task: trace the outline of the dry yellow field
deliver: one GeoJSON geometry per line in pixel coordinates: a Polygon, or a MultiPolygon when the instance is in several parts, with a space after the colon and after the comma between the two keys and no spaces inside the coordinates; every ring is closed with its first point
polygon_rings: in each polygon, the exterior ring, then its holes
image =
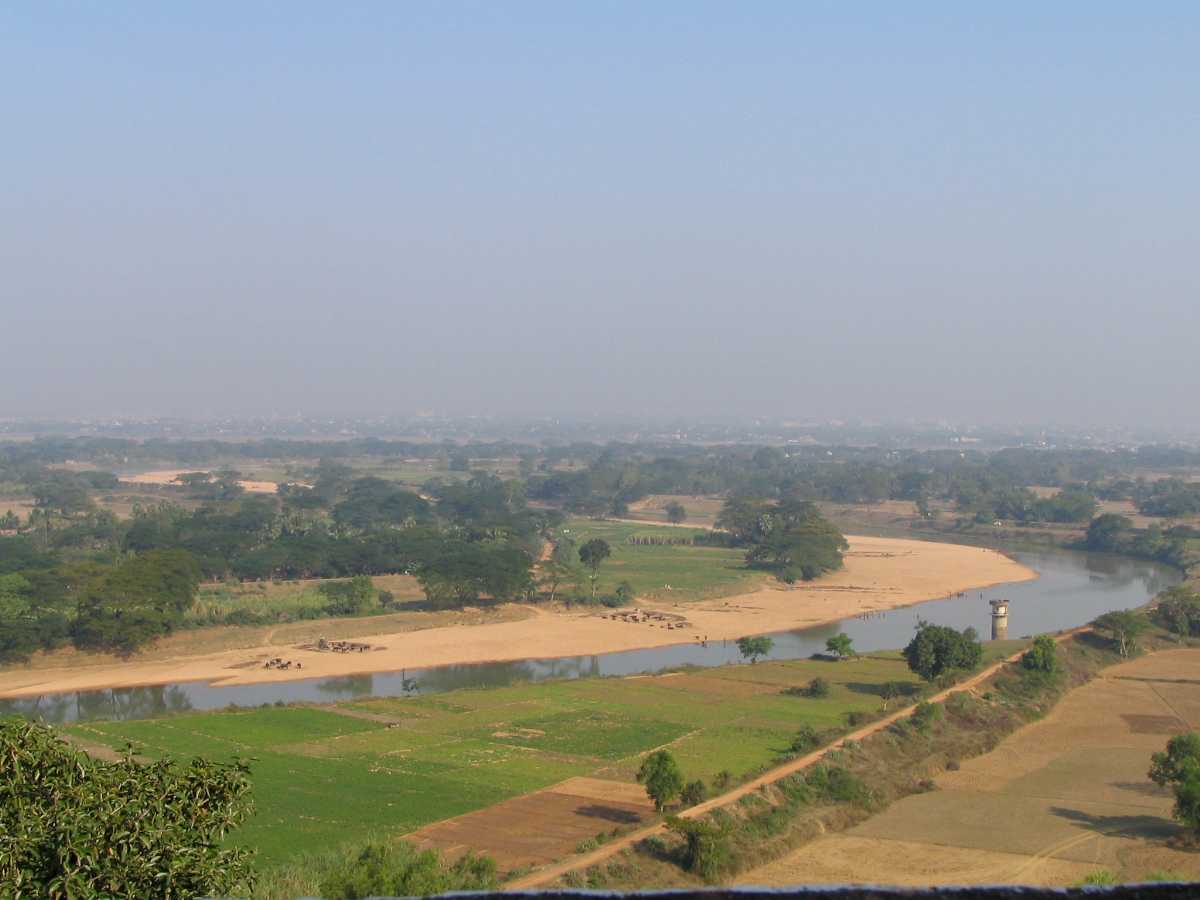
{"type": "Polygon", "coordinates": [[[1200,879],[1200,855],[1168,845],[1183,832],[1171,819],[1172,796],[1146,778],[1151,753],[1161,750],[1171,735],[1200,725],[1200,650],[1163,651],[1105,671],[1104,676],[1072,692],[1043,720],[1021,729],[989,754],[962,763],[961,770],[940,775],[934,792],[908,797],[850,831],[818,839],[782,859],[744,874],[739,883],[766,885],[809,883],[888,883],[906,885],[1023,883],[1070,885],[1101,869],[1123,880],[1139,880],[1154,872],[1169,872],[1191,880],[1200,879]]]}

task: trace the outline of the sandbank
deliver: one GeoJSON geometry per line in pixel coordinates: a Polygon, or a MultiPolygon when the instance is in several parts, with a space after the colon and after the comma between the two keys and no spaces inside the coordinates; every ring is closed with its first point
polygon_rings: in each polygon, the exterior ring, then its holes
{"type": "Polygon", "coordinates": [[[442,665],[586,655],[694,642],[698,636],[716,640],[802,628],[892,609],[994,585],[1035,579],[1038,573],[996,551],[968,546],[889,538],[848,536],[850,547],[843,570],[812,582],[792,586],[780,585],[716,599],[675,604],[660,598],[644,607],[687,619],[687,629],[667,630],[664,625],[613,620],[595,611],[533,609],[534,615],[517,621],[439,627],[362,637],[373,649],[363,653],[330,653],[283,644],[150,661],[104,662],[59,668],[11,669],[0,672],[0,698],[203,680],[223,686],[414,669],[442,665]],[[263,669],[263,661],[275,657],[301,662],[302,669],[263,669]]]}

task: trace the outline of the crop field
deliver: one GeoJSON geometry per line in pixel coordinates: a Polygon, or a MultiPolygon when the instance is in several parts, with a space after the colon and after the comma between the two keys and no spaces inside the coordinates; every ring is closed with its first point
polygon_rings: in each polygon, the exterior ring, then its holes
{"type": "Polygon", "coordinates": [[[670,744],[688,780],[699,778],[709,783],[722,771],[735,781],[775,762],[802,723],[822,730],[843,728],[847,712],[875,713],[881,706],[879,686],[884,682],[914,680],[899,658],[873,657],[835,663],[818,661],[770,662],[656,676],[566,681],[414,697],[351,701],[331,707],[264,707],[133,722],[103,722],[68,727],[66,733],[88,744],[119,747],[132,740],[145,756],[251,757],[256,814],[233,840],[259,849],[263,866],[282,863],[292,856],[382,834],[399,835],[581,776],[615,782],[612,801],[622,808],[580,819],[559,796],[508,807],[512,822],[528,839],[513,846],[511,858],[499,860],[502,868],[521,865],[548,852],[537,822],[538,808],[573,821],[574,834],[596,835],[638,812],[629,795],[642,754],[670,744]],[[819,675],[832,685],[828,698],[810,699],[781,693],[786,688],[804,685],[819,675]]]}
{"type": "Polygon", "coordinates": [[[766,574],[746,569],[743,561],[744,551],[730,548],[678,545],[646,545],[629,543],[630,537],[663,539],[689,537],[705,533],[700,529],[678,528],[667,529],[658,526],[577,518],[569,521],[560,532],[580,545],[592,538],[601,538],[608,542],[613,555],[600,566],[598,588],[601,593],[612,593],[620,582],[628,579],[639,597],[682,601],[708,598],[752,590],[770,578],[766,574]]]}
{"type": "Polygon", "coordinates": [[[780,860],[744,874],[739,881],[750,884],[887,882],[901,884],[992,884],[1001,883],[1074,884],[1101,870],[1121,881],[1139,881],[1157,873],[1170,873],[1175,881],[1200,879],[1200,859],[1185,843],[1172,844],[1185,830],[1171,819],[1172,795],[1147,779],[1151,753],[1162,750],[1170,736],[1200,726],[1200,684],[1194,678],[1200,650],[1165,650],[1117,666],[1066,696],[1047,717],[1015,733],[993,750],[937,777],[936,790],[907,797],[848,832],[821,838],[780,860]]]}

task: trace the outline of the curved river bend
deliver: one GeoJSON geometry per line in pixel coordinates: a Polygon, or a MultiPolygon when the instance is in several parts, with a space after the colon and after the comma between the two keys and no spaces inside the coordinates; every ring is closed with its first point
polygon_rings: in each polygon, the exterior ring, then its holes
{"type": "MultiPolygon", "coordinates": [[[[681,665],[716,666],[740,661],[733,641],[681,645],[587,656],[445,666],[374,674],[223,687],[196,682],[56,694],[0,702],[0,714],[15,713],[53,723],[107,719],[146,719],[175,713],[282,702],[331,702],[359,697],[437,693],[461,688],[494,686],[551,679],[650,673],[681,665]]],[[[1182,580],[1178,572],[1160,564],[1070,551],[1048,550],[1012,553],[1017,560],[1041,573],[1034,581],[999,586],[953,598],[930,601],[861,619],[849,619],[821,626],[774,634],[773,660],[803,658],[824,650],[825,639],[842,630],[851,636],[858,652],[900,648],[908,642],[919,619],[957,628],[974,627],[985,639],[990,633],[990,599],[1002,597],[1010,601],[1009,635],[1016,638],[1085,624],[1106,611],[1140,606],[1160,591],[1182,580]]]]}

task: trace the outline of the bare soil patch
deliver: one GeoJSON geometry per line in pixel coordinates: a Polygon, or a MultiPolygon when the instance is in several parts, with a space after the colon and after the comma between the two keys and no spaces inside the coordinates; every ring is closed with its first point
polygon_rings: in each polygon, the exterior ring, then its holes
{"type": "Polygon", "coordinates": [[[654,810],[643,789],[638,785],[585,777],[576,777],[547,789],[511,799],[462,816],[432,824],[406,837],[420,846],[436,848],[453,857],[470,850],[494,857],[501,871],[532,865],[541,865],[574,852],[580,843],[619,829],[639,826],[653,817],[654,810]]]}

